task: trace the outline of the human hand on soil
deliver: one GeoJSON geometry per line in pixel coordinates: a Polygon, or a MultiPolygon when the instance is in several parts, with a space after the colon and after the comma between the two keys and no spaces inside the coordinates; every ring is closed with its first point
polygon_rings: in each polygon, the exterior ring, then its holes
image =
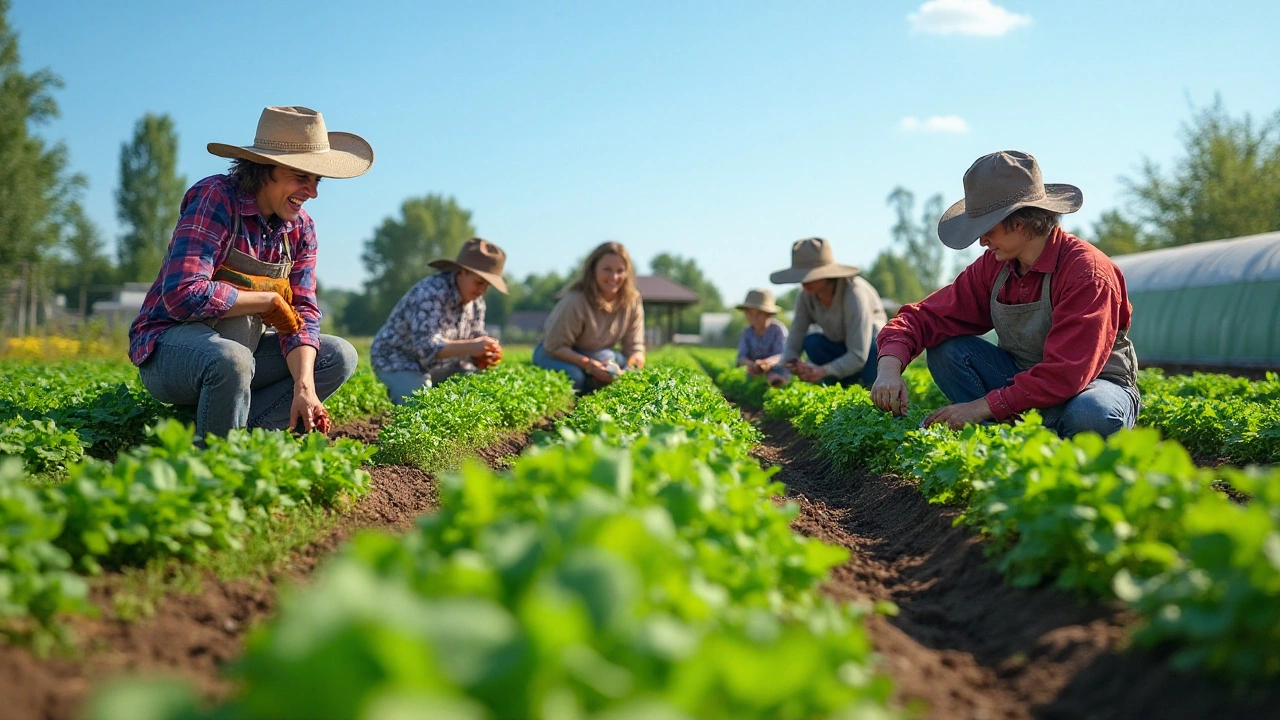
{"type": "Polygon", "coordinates": [[[271,301],[271,306],[261,314],[263,322],[274,328],[282,335],[293,335],[300,331],[302,324],[302,319],[295,309],[278,294],[273,294],[271,301]]]}
{"type": "Polygon", "coordinates": [[[921,427],[926,427],[938,423],[944,423],[952,429],[957,430],[961,429],[968,424],[980,423],[993,417],[989,404],[985,397],[970,402],[948,405],[934,411],[922,421],[921,427]]]}
{"type": "Polygon", "coordinates": [[[304,387],[295,392],[290,411],[290,426],[297,432],[303,433],[318,430],[323,433],[327,433],[332,425],[328,412],[312,389],[304,387]]]}

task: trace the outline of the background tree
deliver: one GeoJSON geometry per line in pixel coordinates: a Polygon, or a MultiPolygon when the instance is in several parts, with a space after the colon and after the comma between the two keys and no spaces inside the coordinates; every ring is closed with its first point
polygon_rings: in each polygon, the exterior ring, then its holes
{"type": "Polygon", "coordinates": [[[1237,119],[1229,115],[1218,97],[1210,107],[1193,111],[1192,120],[1182,128],[1184,155],[1175,160],[1168,174],[1149,158],[1145,160],[1137,180],[1124,179],[1131,212],[1126,216],[1116,211],[1106,212],[1095,226],[1096,241],[1109,252],[1124,252],[1133,249],[1152,249],[1236,237],[1280,229],[1280,111],[1265,122],[1257,123],[1247,114],[1237,119]]]}
{"type": "Polygon", "coordinates": [[[920,284],[928,292],[942,285],[943,247],[938,237],[936,228],[945,206],[942,194],[935,194],[924,203],[918,222],[913,216],[915,201],[914,194],[900,186],[894,189],[887,198],[887,204],[896,210],[897,220],[891,231],[892,240],[903,249],[903,257],[912,266],[920,284]]]}
{"type": "Polygon", "coordinates": [[[126,229],[117,246],[121,281],[152,281],[159,269],[177,220],[181,201],[186,187],[186,179],[176,174],[178,140],[173,121],[168,115],[148,113],[136,123],[132,140],[121,145],[120,166],[120,187],[116,190],[117,216],[126,229]]]}
{"type": "Polygon", "coordinates": [[[686,258],[668,253],[661,253],[651,260],[651,272],[677,282],[696,293],[700,299],[697,304],[682,309],[677,315],[677,333],[700,333],[700,315],[704,312],[716,312],[723,311],[725,306],[720,291],[705,275],[692,258],[686,258]]]}
{"type": "Polygon", "coordinates": [[[471,212],[459,206],[453,198],[432,194],[421,198],[409,198],[401,205],[401,218],[386,218],[366,243],[362,258],[371,277],[365,284],[364,296],[350,299],[346,306],[343,322],[350,332],[362,335],[373,334],[386,319],[400,297],[421,279],[439,272],[427,264],[433,259],[455,257],[462,244],[476,234],[471,222],[471,212]]]}
{"type": "Polygon", "coordinates": [[[569,284],[573,276],[571,272],[563,276],[555,270],[542,275],[534,273],[529,274],[518,285],[518,291],[513,290],[513,311],[548,311],[552,309],[556,302],[555,294],[569,284]]]}
{"type": "Polygon", "coordinates": [[[62,248],[62,256],[58,265],[56,289],[67,297],[69,305],[85,316],[94,301],[107,298],[111,292],[105,288],[115,283],[115,272],[110,260],[104,250],[105,245],[98,227],[85,213],[79,202],[71,203],[67,214],[68,224],[62,248]]]}
{"type": "Polygon", "coordinates": [[[67,172],[66,147],[61,142],[49,146],[33,130],[57,117],[58,108],[52,92],[62,86],[61,80],[47,68],[28,74],[22,72],[17,33],[7,24],[8,0],[0,0],[0,281],[11,279],[24,263],[36,263],[51,256],[58,246],[70,204],[85,184],[84,177],[67,172]]]}
{"type": "Polygon", "coordinates": [[[878,255],[871,268],[863,273],[864,278],[876,288],[882,298],[893,299],[900,303],[916,302],[926,296],[930,291],[925,288],[920,279],[917,270],[910,260],[889,250],[885,250],[878,255]]]}

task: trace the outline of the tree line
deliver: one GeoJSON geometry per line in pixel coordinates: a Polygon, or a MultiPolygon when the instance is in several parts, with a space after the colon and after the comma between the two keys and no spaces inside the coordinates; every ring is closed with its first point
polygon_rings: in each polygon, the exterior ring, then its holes
{"type": "MultiPolygon", "coordinates": [[[[0,288],[19,286],[66,295],[68,307],[82,314],[121,283],[153,281],[168,245],[187,180],[177,172],[178,133],[171,116],[147,113],[137,121],[130,139],[121,145],[116,208],[122,230],[110,255],[102,233],[81,205],[87,179],[69,167],[65,143],[45,140],[38,131],[59,115],[55,92],[63,87],[61,79],[48,68],[27,73],[22,68],[17,34],[7,23],[9,0],[0,0],[0,288]]],[[[1073,227],[1072,232],[1114,255],[1280,229],[1280,112],[1261,122],[1229,114],[1219,97],[1208,107],[1194,108],[1182,131],[1182,152],[1167,169],[1146,158],[1134,178],[1122,178],[1124,205],[1102,213],[1089,231],[1073,227]]],[[[320,285],[321,299],[330,309],[330,323],[349,333],[365,335],[375,332],[401,295],[432,270],[426,264],[432,257],[453,257],[463,241],[475,234],[471,213],[451,197],[433,194],[404,200],[398,216],[384,219],[366,242],[362,256],[369,278],[360,291],[330,290],[320,285]]],[[[918,204],[910,190],[897,186],[886,199],[897,220],[890,230],[893,243],[864,268],[864,275],[887,299],[914,302],[949,281],[975,255],[946,253],[936,236],[936,223],[945,205],[938,193],[918,204]]],[[[556,293],[575,278],[578,263],[564,270],[509,278],[510,296],[489,295],[489,321],[501,325],[513,312],[550,310],[556,293]]],[[[672,279],[697,293],[702,301],[678,314],[678,332],[698,333],[700,313],[725,310],[725,299],[693,259],[664,252],[651,260],[649,272],[672,279]]],[[[778,300],[788,310],[795,298],[794,289],[778,300]]]]}

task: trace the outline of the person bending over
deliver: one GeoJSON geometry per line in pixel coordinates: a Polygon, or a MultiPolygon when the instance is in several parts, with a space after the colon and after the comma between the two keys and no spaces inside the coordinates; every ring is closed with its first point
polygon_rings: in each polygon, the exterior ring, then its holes
{"type": "Polygon", "coordinates": [[[420,388],[429,388],[456,373],[486,369],[501,360],[502,350],[499,341],[485,334],[485,292],[491,287],[506,295],[508,291],[502,276],[506,255],[496,244],[474,237],[463,245],[455,259],[435,259],[428,264],[443,271],[419,281],[398,301],[387,320],[376,334],[371,347],[371,363],[378,378],[386,386],[392,403],[399,405],[420,388]]]}
{"type": "Polygon", "coordinates": [[[876,336],[888,320],[879,294],[871,284],[861,277],[858,267],[836,264],[830,244],[823,238],[801,239],[792,245],[792,267],[772,273],[770,280],[776,284],[801,283],[803,291],[798,295],[790,334],[783,356],[783,364],[803,381],[811,383],[839,383],[846,386],[856,383],[869,387],[876,378],[876,336]],[[819,325],[820,332],[806,333],[811,324],[819,325]],[[802,351],[808,356],[808,363],[799,359],[802,351]]]}
{"type": "Polygon", "coordinates": [[[959,274],[955,280],[918,303],[905,305],[879,336],[879,374],[871,393],[876,406],[896,414],[906,414],[908,401],[900,370],[923,350],[934,380],[952,403],[930,414],[923,424],[943,423],[957,429],[969,423],[1012,420],[1025,410],[1039,409],[1045,424],[1066,438],[1088,430],[1104,436],[1134,425],[1140,408],[1135,350],[1127,335],[1132,315],[1124,278],[1118,267],[1099,249],[1059,228],[1060,215],[1080,209],[1083,194],[1075,185],[1045,184],[1034,156],[1012,150],[982,156],[964,175],[965,197],[948,209],[938,224],[939,239],[948,247],[961,250],[978,240],[987,251],[959,274]],[[999,346],[978,337],[994,328],[999,346]]]}

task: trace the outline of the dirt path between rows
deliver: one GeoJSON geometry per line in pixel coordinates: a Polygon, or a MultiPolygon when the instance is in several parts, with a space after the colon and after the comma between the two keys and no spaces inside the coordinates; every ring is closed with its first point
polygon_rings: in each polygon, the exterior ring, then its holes
{"type": "MultiPolygon", "coordinates": [[[[222,667],[240,656],[248,630],[274,615],[280,588],[305,584],[320,564],[358,531],[370,529],[401,533],[410,529],[417,517],[439,506],[435,477],[411,466],[380,466],[369,468],[372,489],[323,536],[297,551],[284,566],[255,577],[226,581],[210,576],[204,577],[199,594],[171,593],[159,601],[152,616],[137,622],[83,618],[69,621],[79,643],[79,657],[38,659],[26,647],[0,646],[0,718],[7,720],[72,720],[78,717],[85,698],[101,681],[123,675],[175,676],[191,680],[207,698],[225,697],[233,688],[221,675],[222,667]]],[[[512,434],[474,453],[492,467],[501,467],[528,444],[531,432],[512,434]]],[[[335,429],[330,437],[351,437],[367,442],[375,442],[380,424],[377,420],[352,423],[335,429]]],[[[94,582],[93,597],[100,606],[108,603],[121,578],[109,576],[94,582]]]]}
{"type": "Polygon", "coordinates": [[[891,600],[899,606],[899,616],[871,618],[868,629],[903,702],[922,701],[929,705],[923,717],[939,720],[1061,718],[1133,719],[1280,718],[1280,687],[1244,695],[1206,677],[1173,672],[1162,654],[1125,650],[1129,629],[1135,619],[1116,605],[1079,603],[1073,596],[1048,588],[1020,589],[1009,587],[985,559],[980,541],[953,523],[957,510],[928,504],[912,483],[897,477],[835,472],[810,442],[798,436],[788,422],[761,419],[759,413],[745,413],[767,436],[756,452],[763,464],[781,466],[777,477],[802,509],[793,526],[800,532],[853,550],[852,560],[837,569],[824,589],[834,597],[852,600],[891,600]]]}

